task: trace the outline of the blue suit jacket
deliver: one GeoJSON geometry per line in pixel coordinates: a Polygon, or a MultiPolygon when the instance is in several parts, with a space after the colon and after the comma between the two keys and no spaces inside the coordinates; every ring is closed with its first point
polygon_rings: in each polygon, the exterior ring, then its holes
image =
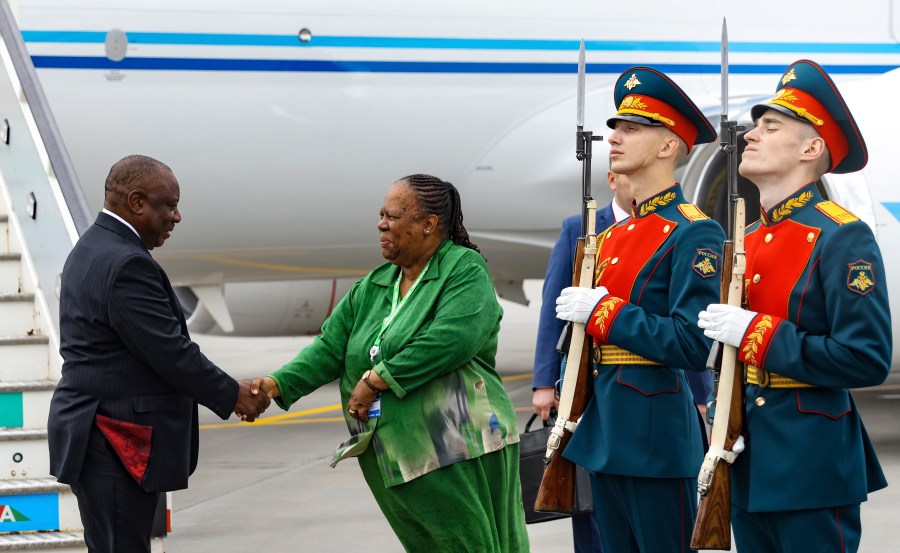
{"type": "Polygon", "coordinates": [[[237,400],[238,383],[207,359],[189,338],[184,316],[166,275],[132,230],[111,216],[101,213],[93,226],[84,233],[68,257],[62,273],[60,304],[60,351],[64,361],[61,378],[51,401],[48,428],[51,471],[62,483],[76,484],[82,471],[94,468],[83,464],[88,438],[98,414],[152,428],[151,451],[141,486],[148,493],[186,488],[188,477],[197,465],[198,445],[197,402],[202,403],[224,419],[228,418],[237,400]]]}
{"type": "MultiPolygon", "coordinates": [[[[546,387],[553,387],[560,377],[561,367],[561,356],[556,350],[556,345],[565,323],[556,317],[556,300],[562,289],[572,285],[574,261],[574,252],[577,241],[581,234],[581,214],[566,218],[563,222],[561,233],[551,252],[542,291],[542,298],[534,363],[533,388],[546,387]]],[[[712,382],[710,373],[687,372],[686,376],[694,398],[697,403],[704,403],[710,399],[712,388],[712,382]]],[[[596,229],[599,234],[615,222],[611,203],[596,212],[596,229]]]]}

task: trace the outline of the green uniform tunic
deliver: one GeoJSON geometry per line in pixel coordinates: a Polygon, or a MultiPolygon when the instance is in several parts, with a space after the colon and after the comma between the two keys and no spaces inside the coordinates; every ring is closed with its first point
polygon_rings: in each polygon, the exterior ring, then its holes
{"type": "MultiPolygon", "coordinates": [[[[364,475],[384,513],[407,550],[424,550],[424,546],[445,547],[455,531],[463,543],[496,543],[500,545],[480,551],[528,551],[517,468],[517,446],[498,451],[519,441],[513,406],[494,367],[501,312],[484,260],[473,250],[445,241],[435,254],[421,281],[386,329],[375,362],[374,371],[391,386],[382,396],[381,416],[363,424],[344,414],[352,437],[339,448],[339,452],[359,454],[364,475]],[[487,477],[466,484],[467,493],[458,489],[465,470],[484,472],[487,477]],[[415,528],[398,512],[402,504],[423,518],[415,528]],[[417,480],[416,487],[428,486],[432,494],[405,494],[405,484],[417,480]],[[500,463],[478,458],[492,452],[507,460],[500,463]],[[492,534],[478,538],[471,530],[479,527],[492,534]],[[424,508],[439,501],[448,507],[440,510],[424,508]],[[473,505],[497,503],[492,509],[472,509],[473,505]],[[435,490],[443,488],[447,492],[435,497],[435,490]],[[423,508],[408,504],[418,500],[423,508]],[[466,466],[450,467],[464,460],[466,466]],[[494,520],[499,515],[510,520],[494,520]]],[[[321,335],[291,361],[272,375],[282,394],[276,401],[283,409],[323,385],[339,378],[342,404],[346,406],[351,393],[365,371],[374,367],[369,353],[391,309],[391,299],[399,268],[387,262],[356,283],[324,324],[321,335]]]]}

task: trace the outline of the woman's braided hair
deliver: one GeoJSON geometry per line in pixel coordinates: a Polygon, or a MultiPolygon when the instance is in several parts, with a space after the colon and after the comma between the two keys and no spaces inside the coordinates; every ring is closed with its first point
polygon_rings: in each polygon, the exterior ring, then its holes
{"type": "Polygon", "coordinates": [[[450,183],[433,176],[425,174],[415,174],[400,179],[400,182],[406,182],[415,191],[417,202],[424,215],[436,214],[439,220],[438,227],[439,231],[449,238],[456,244],[469,248],[480,253],[479,247],[469,241],[469,236],[463,224],[463,217],[458,190],[450,183]]]}

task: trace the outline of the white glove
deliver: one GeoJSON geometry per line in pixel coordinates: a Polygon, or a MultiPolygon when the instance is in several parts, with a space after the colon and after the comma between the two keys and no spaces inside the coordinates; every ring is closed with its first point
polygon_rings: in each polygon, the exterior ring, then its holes
{"type": "Polygon", "coordinates": [[[698,326],[703,329],[706,336],[714,340],[736,347],[740,347],[744,335],[749,325],[757,313],[726,304],[710,304],[705,311],[699,313],[698,326]]]}
{"type": "Polygon", "coordinates": [[[560,319],[585,324],[596,305],[609,293],[605,287],[601,286],[596,288],[570,287],[563,289],[556,301],[556,306],[557,318],[560,319]]]}
{"type": "MultiPolygon", "coordinates": [[[[711,445],[707,455],[708,460],[710,456],[723,460],[729,464],[733,464],[740,453],[744,451],[745,447],[745,441],[743,435],[739,435],[733,446],[732,451],[726,451],[720,446],[711,445]]],[[[703,475],[703,470],[701,470],[701,478],[703,475]]],[[[704,467],[706,466],[706,462],[704,462],[704,467]]]]}

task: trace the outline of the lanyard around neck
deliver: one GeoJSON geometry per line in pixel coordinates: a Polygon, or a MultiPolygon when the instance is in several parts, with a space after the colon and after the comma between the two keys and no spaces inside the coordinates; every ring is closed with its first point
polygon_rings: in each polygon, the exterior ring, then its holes
{"type": "Polygon", "coordinates": [[[380,344],[390,323],[395,319],[399,312],[416,289],[430,267],[431,259],[429,259],[422,271],[412,285],[403,298],[399,298],[400,285],[404,274],[401,267],[396,281],[393,288],[391,310],[388,316],[383,319],[381,327],[372,347],[370,349],[370,359],[374,366],[376,357],[380,350],[380,344]]]}

